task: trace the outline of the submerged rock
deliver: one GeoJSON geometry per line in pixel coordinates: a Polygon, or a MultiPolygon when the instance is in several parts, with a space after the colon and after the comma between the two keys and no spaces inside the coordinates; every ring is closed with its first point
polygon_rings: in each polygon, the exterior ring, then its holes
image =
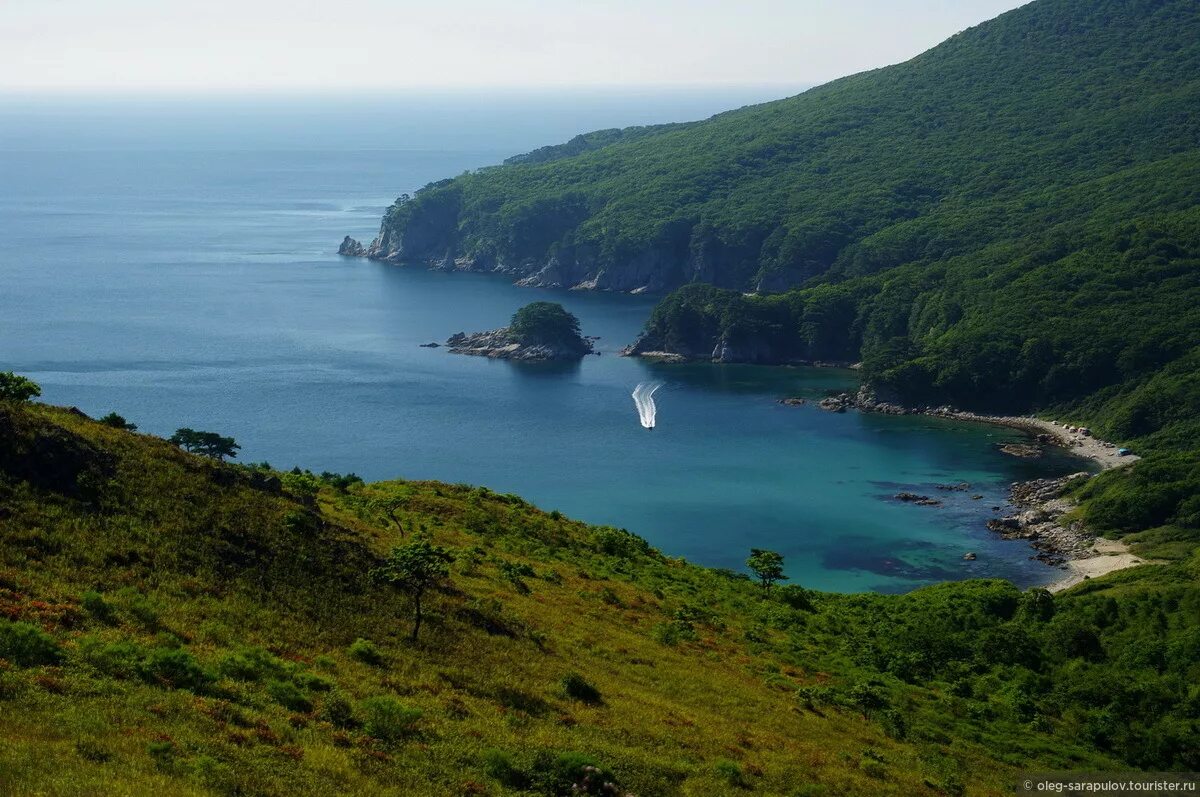
{"type": "Polygon", "coordinates": [[[911,503],[922,506],[940,506],[942,501],[923,495],[907,492],[901,492],[894,496],[895,499],[905,503],[911,503]]]}

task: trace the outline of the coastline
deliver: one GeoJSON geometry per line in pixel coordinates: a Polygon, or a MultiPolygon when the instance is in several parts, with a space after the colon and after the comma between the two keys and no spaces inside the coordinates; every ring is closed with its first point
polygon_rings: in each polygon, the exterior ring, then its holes
{"type": "MultiPolygon", "coordinates": [[[[1037,552],[1033,557],[1065,573],[1043,586],[1052,593],[1061,592],[1086,580],[1151,562],[1134,555],[1125,542],[1100,537],[1076,520],[1062,520],[1076,505],[1062,494],[1068,482],[1081,478],[1091,478],[1092,474],[1081,472],[1056,479],[1043,479],[1014,483],[1010,489],[1009,502],[1015,511],[1003,517],[988,521],[988,528],[1006,539],[1026,539],[1037,552]]],[[[1130,465],[1141,458],[1131,453],[1121,454],[1120,446],[1097,438],[1087,428],[1029,416],[998,416],[958,410],[948,406],[915,408],[879,401],[869,387],[863,385],[855,395],[843,394],[823,400],[819,405],[828,411],[841,412],[850,407],[866,412],[901,415],[910,414],[1003,426],[1021,431],[1039,444],[1058,446],[1081,458],[1092,461],[1105,471],[1130,465]]]]}

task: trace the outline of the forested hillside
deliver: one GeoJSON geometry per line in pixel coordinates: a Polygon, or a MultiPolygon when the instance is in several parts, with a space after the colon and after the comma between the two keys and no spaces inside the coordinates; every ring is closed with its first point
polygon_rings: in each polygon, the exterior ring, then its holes
{"type": "Polygon", "coordinates": [[[1200,12],[1192,0],[1040,0],[959,35],[907,63],[839,80],[789,99],[729,112],[699,123],[596,133],[430,187],[390,208],[372,253],[381,258],[510,273],[531,283],[622,290],[671,288],[694,280],[735,289],[781,290],[822,275],[842,280],[913,263],[930,267],[990,246],[1014,245],[1021,256],[1055,261],[1108,233],[1106,223],[1189,207],[1195,202],[1196,150],[1200,133],[1200,12]]]}
{"type": "Polygon", "coordinates": [[[1018,773],[1029,770],[1200,770],[1200,557],[1183,553],[1174,564],[1126,571],[1056,596],[994,580],[946,584],[900,596],[819,594],[791,584],[766,584],[663,556],[626,530],[588,526],[482,488],[406,480],[367,485],[352,477],[235,465],[181,451],[166,441],[130,432],[124,419],[90,420],[73,410],[0,401],[0,789],[6,795],[609,795],[979,795],[1011,793],[1018,773]],[[418,598],[424,622],[413,629],[418,598]]]}
{"type": "Polygon", "coordinates": [[[789,99],[734,111],[698,123],[592,134],[499,166],[432,185],[389,209],[371,253],[380,258],[509,273],[527,284],[622,290],[678,288],[657,306],[633,352],[665,351],[723,362],[862,361],[866,378],[883,396],[909,405],[945,404],[1002,413],[1044,411],[1085,422],[1151,456],[1132,471],[1106,475],[1091,486],[1085,511],[1094,525],[1179,541],[1200,539],[1200,115],[1200,5],[1190,0],[1035,0],[902,64],[842,79],[789,99]]]}

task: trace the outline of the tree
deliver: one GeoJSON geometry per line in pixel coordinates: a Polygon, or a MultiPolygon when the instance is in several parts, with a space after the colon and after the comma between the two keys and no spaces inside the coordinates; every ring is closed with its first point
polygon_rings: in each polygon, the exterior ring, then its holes
{"type": "Polygon", "coordinates": [[[772,585],[777,581],[784,580],[788,578],[783,572],[783,556],[779,553],[763,549],[751,548],[751,554],[746,563],[759,579],[765,593],[769,592],[772,585]]]}
{"type": "Polygon", "coordinates": [[[567,311],[558,303],[540,301],[531,303],[521,308],[513,315],[509,327],[510,333],[520,342],[526,344],[570,344],[581,342],[579,321],[575,316],[567,311]]]}
{"type": "Polygon", "coordinates": [[[414,623],[410,638],[415,641],[418,636],[423,617],[422,600],[424,593],[430,588],[436,586],[449,576],[449,564],[454,561],[454,556],[446,549],[432,544],[423,539],[393,548],[384,565],[371,571],[372,578],[392,585],[407,595],[412,600],[414,608],[414,623]]]}
{"type": "Polygon", "coordinates": [[[407,498],[398,496],[388,496],[371,501],[370,506],[375,510],[384,515],[395,525],[401,536],[404,536],[404,531],[402,519],[399,515],[399,511],[403,509],[407,503],[407,498]]]}
{"type": "Polygon", "coordinates": [[[226,457],[235,458],[240,447],[232,437],[225,437],[212,432],[197,431],[186,427],[179,429],[170,437],[168,441],[190,452],[210,457],[223,461],[226,457]]]}
{"type": "Polygon", "coordinates": [[[41,395],[41,389],[38,384],[27,378],[9,371],[0,373],[0,401],[24,402],[41,395]]]}
{"type": "Polygon", "coordinates": [[[99,422],[111,427],[132,432],[137,430],[137,425],[126,421],[124,417],[114,412],[111,412],[98,420],[99,422]]]}

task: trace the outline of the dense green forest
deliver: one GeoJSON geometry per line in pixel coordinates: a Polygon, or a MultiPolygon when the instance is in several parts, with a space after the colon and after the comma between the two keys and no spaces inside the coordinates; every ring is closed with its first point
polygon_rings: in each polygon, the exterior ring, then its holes
{"type": "Polygon", "coordinates": [[[793,98],[729,112],[695,124],[602,132],[429,187],[388,210],[375,255],[502,271],[532,283],[624,290],[677,288],[656,307],[634,352],[665,351],[724,362],[862,361],[865,379],[883,396],[911,405],[945,404],[1004,413],[1039,411],[1080,421],[1151,456],[1130,472],[1105,475],[1080,496],[1096,527],[1177,540],[1200,537],[1200,228],[1200,6],[1190,0],[1039,0],[967,31],[905,63],[832,82],[793,98]],[[1151,472],[1171,486],[1149,486],[1151,472]]]}
{"type": "Polygon", "coordinates": [[[314,795],[829,795],[1007,795],[1021,772],[1031,770],[1200,770],[1200,554],[1180,553],[1172,564],[1124,571],[1056,596],[994,580],[946,584],[899,596],[822,594],[770,579],[777,556],[746,551],[764,582],[668,558],[625,529],[589,526],[483,488],[412,481],[365,484],[353,477],[234,464],[131,431],[125,419],[90,420],[78,412],[9,398],[0,403],[0,787],[5,795],[127,794],[314,795]]]}

